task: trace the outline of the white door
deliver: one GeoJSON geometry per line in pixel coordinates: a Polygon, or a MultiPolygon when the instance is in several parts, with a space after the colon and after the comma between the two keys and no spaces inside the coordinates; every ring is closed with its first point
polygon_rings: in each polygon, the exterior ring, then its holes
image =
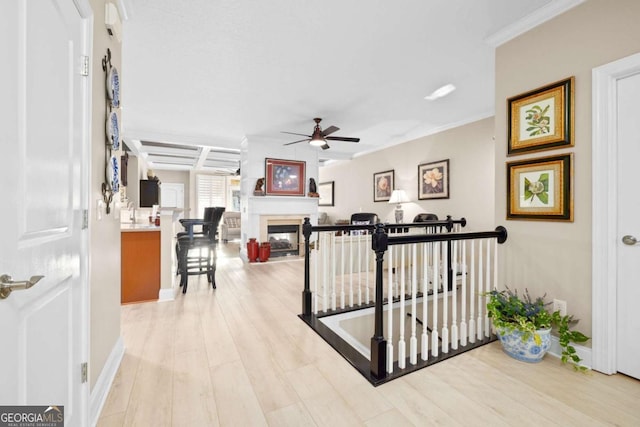
{"type": "Polygon", "coordinates": [[[640,99],[640,73],[617,80],[617,112],[618,158],[618,240],[617,322],[617,371],[640,379],[640,318],[637,314],[637,306],[640,299],[640,199],[638,195],[638,169],[640,161],[640,109],[637,104],[640,99]],[[623,236],[632,236],[626,238],[626,243],[622,241],[623,236]],[[639,243],[633,245],[635,237],[639,243]]]}
{"type": "Polygon", "coordinates": [[[166,208],[184,208],[184,184],[180,183],[162,183],[160,186],[161,192],[160,201],[161,207],[166,208]]]}
{"type": "Polygon", "coordinates": [[[0,353],[0,405],[64,405],[65,425],[87,425],[87,384],[82,384],[81,365],[87,359],[87,315],[86,250],[82,250],[87,241],[86,230],[82,230],[82,211],[86,204],[88,132],[87,125],[88,78],[81,76],[81,62],[88,45],[87,34],[88,24],[71,0],[1,0],[0,5],[0,80],[3,88],[0,109],[0,273],[12,276],[14,281],[22,281],[36,275],[44,275],[43,279],[30,289],[14,291],[0,301],[1,348],[0,353]]]}

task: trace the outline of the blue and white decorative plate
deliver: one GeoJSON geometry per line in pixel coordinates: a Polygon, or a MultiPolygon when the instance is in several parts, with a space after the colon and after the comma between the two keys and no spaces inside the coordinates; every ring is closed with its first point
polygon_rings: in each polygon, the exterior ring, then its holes
{"type": "Polygon", "coordinates": [[[112,156],[110,160],[109,165],[111,180],[111,188],[114,193],[118,193],[120,184],[119,181],[119,169],[118,162],[116,156],[112,156]]]}
{"type": "Polygon", "coordinates": [[[116,112],[112,111],[108,116],[106,123],[106,131],[108,139],[108,143],[112,148],[114,150],[119,150],[119,125],[118,116],[116,112]]]}
{"type": "Polygon", "coordinates": [[[118,108],[120,105],[120,96],[119,75],[117,70],[115,67],[111,67],[107,80],[107,93],[113,107],[118,108]]]}

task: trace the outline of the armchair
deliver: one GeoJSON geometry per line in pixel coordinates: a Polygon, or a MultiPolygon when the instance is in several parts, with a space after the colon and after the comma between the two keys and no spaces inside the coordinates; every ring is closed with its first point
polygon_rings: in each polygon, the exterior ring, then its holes
{"type": "Polygon", "coordinates": [[[434,220],[438,221],[438,217],[436,214],[430,213],[420,213],[415,216],[413,220],[414,223],[419,222],[424,222],[434,220]]]}
{"type": "Polygon", "coordinates": [[[226,243],[230,240],[241,237],[241,213],[239,212],[228,211],[223,213],[222,220],[220,227],[221,236],[221,240],[226,243]]]}
{"type": "MultiPolygon", "coordinates": [[[[373,213],[366,213],[358,212],[360,213],[355,213],[351,215],[350,222],[353,225],[366,225],[375,224],[379,222],[377,214],[373,213]]],[[[351,232],[351,234],[366,234],[365,230],[356,230],[351,232]]]]}

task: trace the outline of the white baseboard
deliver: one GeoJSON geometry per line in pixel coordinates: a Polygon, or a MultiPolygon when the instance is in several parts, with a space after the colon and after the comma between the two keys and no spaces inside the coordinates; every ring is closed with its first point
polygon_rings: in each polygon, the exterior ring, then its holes
{"type": "MultiPolygon", "coordinates": [[[[592,366],[592,350],[591,348],[575,344],[571,344],[576,350],[576,352],[582,360],[580,365],[584,366],[591,370],[592,366]]],[[[547,353],[560,359],[562,352],[559,342],[559,338],[552,335],[551,338],[551,347],[547,353]]]]}
{"type": "Polygon", "coordinates": [[[91,426],[96,426],[102,409],[106,400],[112,384],[124,355],[124,342],[120,336],[114,346],[91,392],[89,397],[90,423],[91,426]]]}
{"type": "Polygon", "coordinates": [[[173,288],[164,289],[160,289],[159,295],[158,302],[163,302],[172,301],[174,300],[178,290],[176,286],[171,287],[173,288]]]}

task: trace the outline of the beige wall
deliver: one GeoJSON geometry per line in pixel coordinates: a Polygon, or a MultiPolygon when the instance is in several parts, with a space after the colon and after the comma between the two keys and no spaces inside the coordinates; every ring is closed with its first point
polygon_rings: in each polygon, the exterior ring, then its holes
{"type": "Polygon", "coordinates": [[[405,222],[410,222],[417,213],[424,212],[436,213],[441,219],[451,214],[454,218],[466,217],[469,223],[467,230],[493,230],[498,224],[504,224],[504,218],[494,224],[494,164],[493,117],[482,120],[372,153],[347,162],[340,162],[320,168],[319,182],[335,181],[335,207],[319,207],[320,211],[327,212],[331,219],[348,219],[353,212],[376,212],[383,222],[395,222],[394,213],[395,206],[384,202],[373,202],[373,173],[394,169],[395,188],[405,190],[411,202],[403,204],[405,222]],[[418,200],[418,164],[450,159],[450,199],[418,200]]]}
{"type": "Polygon", "coordinates": [[[496,75],[495,162],[497,170],[495,184],[496,206],[495,223],[505,223],[506,209],[506,161],[518,160],[568,152],[574,152],[574,191],[574,223],[526,221],[506,221],[510,239],[501,247],[502,255],[500,284],[519,289],[527,288],[535,294],[546,294],[549,299],[557,298],[567,301],[568,311],[580,319],[580,329],[588,335],[591,331],[591,181],[592,177],[591,164],[591,72],[593,68],[640,51],[640,0],[591,0],[499,47],[496,53],[496,75]],[[510,97],[571,76],[575,76],[575,148],[548,151],[506,158],[507,121],[506,99],[510,97]]]}
{"type": "MultiPolygon", "coordinates": [[[[92,87],[92,125],[91,148],[90,209],[89,221],[90,245],[90,356],[89,364],[90,384],[92,390],[120,334],[120,220],[119,213],[112,210],[111,214],[103,216],[102,220],[97,220],[97,201],[102,199],[101,185],[104,180],[106,139],[105,132],[106,97],[105,86],[105,74],[102,69],[101,61],[109,47],[111,51],[111,62],[118,70],[122,79],[121,56],[121,44],[110,39],[104,25],[105,0],[90,0],[94,15],[94,30],[91,83],[92,87]]],[[[126,102],[126,93],[121,101],[126,102]]]]}

